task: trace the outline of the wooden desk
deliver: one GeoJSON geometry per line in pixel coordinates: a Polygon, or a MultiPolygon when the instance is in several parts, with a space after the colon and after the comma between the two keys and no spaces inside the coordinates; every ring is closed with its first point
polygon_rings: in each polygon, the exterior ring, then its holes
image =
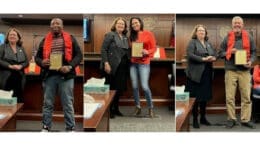
{"type": "Polygon", "coordinates": [[[195,98],[191,98],[190,97],[189,102],[184,102],[176,101],[176,111],[181,109],[183,110],[182,114],[178,115],[176,118],[176,132],[185,131],[189,131],[189,124],[190,114],[195,101],[195,98]]]}
{"type": "Polygon", "coordinates": [[[15,131],[16,129],[16,115],[19,110],[23,107],[23,103],[18,103],[17,105],[11,106],[6,106],[0,105],[0,114],[4,114],[7,115],[4,119],[0,119],[0,131],[15,131]]]}
{"type": "Polygon", "coordinates": [[[101,108],[98,109],[90,119],[84,119],[83,124],[84,131],[109,131],[109,127],[110,111],[110,105],[115,94],[115,91],[111,90],[108,94],[89,94],[97,101],[103,100],[104,102],[104,103],[101,108]]]}

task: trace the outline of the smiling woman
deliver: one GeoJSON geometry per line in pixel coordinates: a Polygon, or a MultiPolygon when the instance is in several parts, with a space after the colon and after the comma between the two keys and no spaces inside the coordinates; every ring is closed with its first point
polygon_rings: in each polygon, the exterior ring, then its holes
{"type": "Polygon", "coordinates": [[[123,116],[123,115],[119,110],[119,98],[122,93],[126,90],[127,82],[127,78],[129,59],[130,58],[128,49],[129,47],[128,43],[128,39],[126,35],[127,33],[127,24],[125,19],[121,17],[117,17],[112,23],[111,32],[108,32],[105,36],[101,49],[101,57],[102,57],[100,66],[106,78],[106,84],[110,84],[110,90],[117,90],[110,107],[111,112],[110,113],[110,117],[113,118],[116,116],[123,116]]]}
{"type": "Polygon", "coordinates": [[[20,32],[15,28],[10,28],[7,33],[6,36],[4,43],[0,47],[0,89],[6,90],[8,91],[13,90],[14,92],[13,97],[17,97],[18,98],[18,102],[23,102],[23,90],[25,82],[25,75],[23,69],[28,66],[28,63],[27,56],[24,49],[22,45],[21,36],[20,32]]]}
{"type": "Polygon", "coordinates": [[[201,24],[197,24],[193,29],[191,39],[186,48],[188,64],[186,70],[186,74],[187,78],[185,91],[190,92],[190,97],[195,97],[195,103],[192,110],[193,118],[193,128],[200,128],[198,120],[198,109],[200,106],[200,123],[208,126],[212,124],[206,119],[206,106],[208,101],[212,99],[212,79],[213,73],[212,64],[216,59],[216,55],[217,57],[216,51],[208,40],[208,32],[205,26],[201,24]]]}

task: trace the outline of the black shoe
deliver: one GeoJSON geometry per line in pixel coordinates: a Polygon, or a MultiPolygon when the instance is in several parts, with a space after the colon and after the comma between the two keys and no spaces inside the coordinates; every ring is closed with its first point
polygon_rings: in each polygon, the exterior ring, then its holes
{"type": "Polygon", "coordinates": [[[68,132],[74,132],[75,130],[75,128],[73,127],[69,128],[66,128],[65,131],[68,132]]]}
{"type": "Polygon", "coordinates": [[[241,122],[241,125],[249,128],[254,129],[256,128],[254,124],[251,122],[241,122]]]}
{"type": "Polygon", "coordinates": [[[210,126],[211,124],[205,117],[200,119],[200,124],[207,125],[205,126],[210,126]]]}
{"type": "Polygon", "coordinates": [[[193,119],[193,128],[197,128],[196,129],[200,128],[200,126],[197,119],[193,119]]]}
{"type": "Polygon", "coordinates": [[[110,118],[113,119],[115,118],[115,115],[111,110],[110,114],[110,118]]]}
{"type": "Polygon", "coordinates": [[[117,111],[114,111],[114,113],[117,117],[118,116],[122,117],[123,115],[119,110],[115,110],[117,111]]]}
{"type": "Polygon", "coordinates": [[[231,129],[232,128],[236,125],[236,121],[234,120],[228,120],[226,125],[226,129],[227,128],[231,129]]]}

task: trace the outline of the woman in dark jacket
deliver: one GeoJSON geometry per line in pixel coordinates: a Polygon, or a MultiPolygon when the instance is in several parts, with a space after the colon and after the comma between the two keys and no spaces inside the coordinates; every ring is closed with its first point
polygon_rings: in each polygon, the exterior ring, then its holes
{"type": "Polygon", "coordinates": [[[127,33],[127,26],[126,21],[123,17],[119,17],[114,20],[114,21],[111,28],[111,32],[108,32],[105,36],[102,46],[101,51],[101,55],[102,59],[101,64],[101,69],[103,69],[105,73],[106,81],[106,83],[110,84],[110,89],[112,90],[116,90],[116,94],[115,95],[112,103],[110,107],[111,112],[110,113],[110,118],[114,118],[115,115],[119,116],[123,116],[123,115],[119,110],[119,105],[118,107],[119,99],[119,98],[122,93],[122,92],[126,90],[127,82],[127,78],[129,67],[129,61],[130,57],[128,49],[129,49],[128,43],[128,39],[126,35],[127,33]]]}
{"type": "Polygon", "coordinates": [[[185,90],[190,92],[190,97],[194,97],[196,98],[195,103],[192,110],[193,116],[193,127],[196,128],[200,128],[199,123],[197,118],[198,116],[198,107],[200,107],[200,123],[206,125],[211,125],[209,121],[206,118],[206,105],[208,101],[212,98],[212,85],[213,71],[212,62],[216,61],[216,51],[208,41],[207,30],[205,26],[200,24],[195,26],[193,31],[192,34],[192,38],[188,45],[187,49],[187,53],[188,63],[186,71],[187,81],[185,90]]]}
{"type": "Polygon", "coordinates": [[[24,68],[28,66],[28,62],[26,54],[24,49],[22,46],[21,35],[17,29],[13,28],[12,28],[10,29],[9,29],[6,35],[5,43],[0,46],[0,88],[8,91],[12,90],[14,91],[13,96],[18,98],[18,102],[23,102],[23,88],[25,83],[25,79],[24,68]]]}

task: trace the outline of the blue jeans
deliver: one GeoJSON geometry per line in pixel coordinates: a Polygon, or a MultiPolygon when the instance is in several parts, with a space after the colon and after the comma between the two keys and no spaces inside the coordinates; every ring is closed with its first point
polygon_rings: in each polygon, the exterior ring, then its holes
{"type": "Polygon", "coordinates": [[[73,91],[74,89],[74,79],[65,80],[59,75],[49,76],[45,81],[43,81],[44,98],[43,109],[43,125],[48,126],[46,127],[51,128],[52,124],[52,115],[54,107],[54,103],[57,89],[61,99],[64,115],[66,129],[73,129],[75,126],[74,109],[73,105],[74,99],[74,95],[73,91]]]}
{"type": "Polygon", "coordinates": [[[148,64],[140,64],[132,63],[130,69],[130,75],[132,84],[133,92],[134,100],[135,98],[135,103],[137,107],[140,107],[140,100],[139,91],[138,78],[140,78],[141,86],[144,92],[145,97],[147,102],[147,106],[148,104],[149,108],[153,108],[152,95],[151,91],[149,87],[149,83],[150,69],[150,65],[148,64]]]}
{"type": "Polygon", "coordinates": [[[258,88],[253,89],[253,94],[260,95],[260,87],[256,87],[258,88]]]}

